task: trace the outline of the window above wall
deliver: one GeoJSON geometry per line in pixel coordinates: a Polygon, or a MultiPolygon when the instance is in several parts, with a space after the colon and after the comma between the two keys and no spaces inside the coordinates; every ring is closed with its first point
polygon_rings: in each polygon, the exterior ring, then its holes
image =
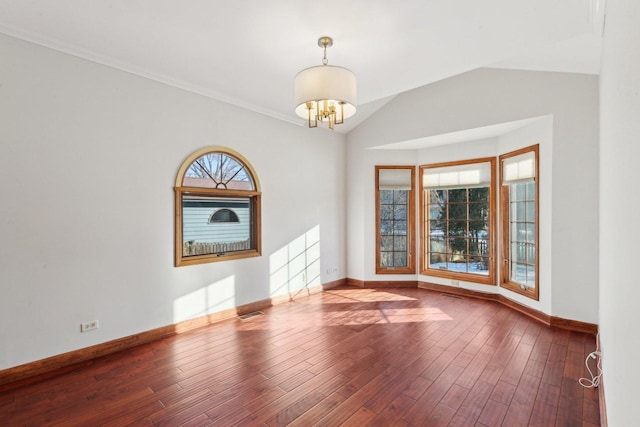
{"type": "Polygon", "coordinates": [[[414,254],[415,240],[415,191],[415,166],[375,166],[376,180],[376,274],[410,274],[415,273],[415,259],[414,254]]]}
{"type": "Polygon", "coordinates": [[[495,219],[495,191],[494,187],[495,165],[495,158],[476,159],[420,166],[422,189],[420,196],[421,216],[421,274],[487,284],[495,284],[495,257],[494,253],[495,219]]]}
{"type": "Polygon", "coordinates": [[[539,161],[538,144],[500,156],[501,168],[501,226],[502,255],[501,286],[505,288],[536,300],[539,300],[539,253],[538,249],[539,233],[539,200],[538,167],[539,161]]]}
{"type": "Polygon", "coordinates": [[[261,195],[256,174],[250,164],[242,155],[226,147],[207,147],[192,154],[183,162],[176,177],[175,194],[175,266],[182,266],[257,256],[260,256],[261,240],[260,201],[261,195]]]}

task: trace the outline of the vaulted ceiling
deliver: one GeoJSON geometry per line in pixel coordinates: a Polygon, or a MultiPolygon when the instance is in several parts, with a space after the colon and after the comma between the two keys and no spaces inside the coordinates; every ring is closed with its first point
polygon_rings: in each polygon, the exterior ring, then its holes
{"type": "Polygon", "coordinates": [[[480,67],[497,67],[598,74],[600,61],[600,43],[603,21],[603,0],[400,0],[396,1],[358,0],[323,2],[300,0],[55,0],[0,0],[0,32],[227,102],[283,120],[303,124],[294,113],[293,83],[298,70],[321,64],[322,51],[317,45],[318,36],[329,35],[335,40],[327,54],[329,63],[351,69],[358,78],[358,112],[348,123],[335,129],[344,132],[355,126],[396,94],[480,67]]]}

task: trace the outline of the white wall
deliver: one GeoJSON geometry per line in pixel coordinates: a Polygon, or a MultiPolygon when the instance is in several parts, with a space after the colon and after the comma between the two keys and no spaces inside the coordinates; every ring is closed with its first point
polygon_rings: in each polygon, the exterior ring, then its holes
{"type": "Polygon", "coordinates": [[[0,369],[10,367],[166,325],[192,317],[264,299],[305,286],[301,282],[282,280],[282,263],[305,248],[314,273],[304,277],[314,285],[346,277],[345,248],[344,136],[328,131],[295,126],[120,71],[5,36],[0,36],[0,298],[0,369]],[[229,146],[249,159],[259,176],[263,193],[263,257],[180,268],[173,267],[173,185],[178,167],[190,153],[209,145],[229,146]],[[99,319],[100,330],[80,334],[79,322],[99,319]]]}
{"type": "Polygon", "coordinates": [[[608,425],[612,427],[638,425],[640,418],[637,407],[638,387],[640,376],[637,365],[640,348],[640,335],[637,330],[640,319],[638,304],[640,300],[640,289],[637,271],[640,235],[640,228],[636,226],[640,204],[638,196],[640,145],[640,25],[640,3],[635,0],[607,0],[606,25],[604,36],[601,85],[600,212],[600,336],[602,345],[604,374],[603,379],[607,405],[608,425]]]}
{"type": "MultiPolygon", "coordinates": [[[[374,266],[375,234],[373,168],[374,164],[418,163],[433,155],[442,158],[470,158],[495,149],[470,147],[468,143],[416,151],[371,150],[377,146],[543,116],[553,116],[551,138],[543,132],[542,137],[553,140],[542,153],[547,174],[540,179],[552,180],[541,186],[549,190],[540,197],[550,201],[545,222],[541,225],[542,237],[548,246],[543,258],[545,270],[540,275],[547,282],[540,286],[547,294],[541,296],[541,303],[536,303],[507,291],[508,296],[554,316],[595,323],[598,317],[598,77],[586,75],[490,69],[479,69],[398,95],[368,120],[349,133],[347,138],[348,260],[348,276],[360,280],[391,280],[393,276],[376,277],[374,266]],[[575,206],[581,206],[577,216],[575,206]]],[[[504,138],[497,143],[498,150],[515,144],[504,138]]],[[[530,144],[530,138],[522,135],[522,147],[530,144]]]]}

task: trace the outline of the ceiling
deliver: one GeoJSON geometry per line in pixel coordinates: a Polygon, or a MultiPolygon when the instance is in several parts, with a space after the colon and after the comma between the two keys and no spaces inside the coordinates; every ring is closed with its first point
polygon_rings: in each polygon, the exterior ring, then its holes
{"type": "Polygon", "coordinates": [[[358,78],[358,112],[343,125],[335,127],[337,131],[347,132],[399,93],[480,67],[490,67],[573,72],[595,74],[599,73],[601,36],[604,17],[604,0],[403,0],[399,1],[359,0],[326,3],[303,0],[91,0],[0,0],[0,32],[249,109],[276,118],[303,125],[305,121],[294,114],[293,83],[298,70],[321,64],[322,51],[317,45],[317,38],[326,34],[335,40],[327,53],[329,64],[350,68],[358,78]]]}

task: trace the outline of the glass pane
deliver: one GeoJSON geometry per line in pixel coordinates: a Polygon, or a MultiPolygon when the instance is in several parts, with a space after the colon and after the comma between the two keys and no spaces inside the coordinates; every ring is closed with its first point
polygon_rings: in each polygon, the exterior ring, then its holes
{"type": "Polygon", "coordinates": [[[478,188],[469,188],[469,201],[470,203],[477,202],[483,202],[488,201],[489,195],[489,187],[480,187],[478,188]]]}
{"type": "Polygon", "coordinates": [[[407,256],[406,252],[394,252],[394,266],[397,267],[405,267],[408,265],[407,262],[407,256]]]}
{"type": "Polygon", "coordinates": [[[389,267],[393,266],[393,252],[381,252],[380,255],[380,265],[383,267],[389,267]]]}
{"type": "Polygon", "coordinates": [[[433,252],[442,252],[442,253],[446,252],[446,247],[445,242],[443,237],[432,237],[429,242],[430,251],[433,252]]]}
{"type": "Polygon", "coordinates": [[[528,224],[519,222],[515,224],[516,228],[516,233],[513,237],[515,241],[516,240],[520,242],[524,242],[527,241],[527,225],[528,224]]]}
{"type": "Polygon", "coordinates": [[[517,242],[513,245],[515,248],[515,256],[511,259],[514,261],[520,263],[526,263],[527,261],[527,244],[521,242],[517,242]]]}
{"type": "Polygon", "coordinates": [[[533,266],[527,266],[526,269],[526,274],[527,276],[525,284],[528,288],[535,288],[536,279],[535,274],[535,267],[533,266]]]}
{"type": "Polygon", "coordinates": [[[383,204],[392,204],[393,202],[393,190],[380,190],[380,203],[383,204]]]}
{"type": "Polygon", "coordinates": [[[225,153],[214,152],[205,154],[197,159],[188,167],[183,180],[183,186],[226,189],[255,190],[254,184],[244,165],[238,160],[230,155],[225,153]]]}
{"type": "Polygon", "coordinates": [[[511,199],[515,201],[522,201],[526,200],[526,184],[524,183],[517,183],[511,185],[511,199]]]}
{"type": "Polygon", "coordinates": [[[488,255],[488,240],[473,238],[469,240],[469,251],[471,255],[479,255],[484,256],[488,255]]]}
{"type": "Polygon", "coordinates": [[[433,236],[440,235],[440,236],[444,234],[443,230],[442,232],[442,226],[445,224],[441,221],[438,221],[432,220],[430,221],[429,222],[429,233],[433,236]]]}
{"type": "Polygon", "coordinates": [[[394,203],[397,204],[406,204],[407,202],[408,190],[395,190],[393,191],[394,197],[394,203]]]}
{"type": "Polygon", "coordinates": [[[526,194],[527,200],[534,201],[535,201],[536,197],[535,196],[535,181],[530,181],[525,184],[526,186],[526,194]]]}
{"type": "Polygon", "coordinates": [[[393,234],[400,235],[406,235],[407,233],[407,221],[394,221],[393,228],[393,234]]]}
{"type": "Polygon", "coordinates": [[[525,284],[526,282],[526,266],[523,264],[516,263],[512,263],[511,265],[512,269],[511,274],[511,281],[515,282],[519,284],[525,284]]]}
{"type": "Polygon", "coordinates": [[[380,234],[382,235],[386,235],[393,234],[393,221],[389,220],[384,220],[380,222],[380,234]]]}
{"type": "Polygon", "coordinates": [[[395,220],[406,220],[407,218],[407,206],[405,205],[395,205],[394,207],[394,211],[393,215],[395,220]]]}
{"type": "Polygon", "coordinates": [[[449,224],[449,228],[447,231],[447,235],[452,236],[464,236],[466,235],[467,223],[466,221],[449,221],[448,226],[449,224]]]}
{"type": "Polygon", "coordinates": [[[535,244],[526,244],[526,255],[527,263],[534,265],[535,265],[536,254],[535,253],[535,244]]]}
{"type": "Polygon", "coordinates": [[[448,204],[448,220],[467,220],[467,204],[461,203],[457,203],[455,204],[448,204]]]}
{"type": "Polygon", "coordinates": [[[440,253],[431,253],[429,259],[429,268],[442,269],[446,269],[446,258],[444,254],[440,253]]]}
{"type": "Polygon", "coordinates": [[[466,272],[468,271],[467,267],[468,267],[467,263],[464,261],[456,260],[447,264],[447,270],[448,270],[456,272],[466,272]]]}
{"type": "Polygon", "coordinates": [[[469,205],[469,219],[481,219],[483,220],[488,218],[488,203],[477,203],[469,205]]]}
{"type": "Polygon", "coordinates": [[[448,190],[448,201],[449,203],[458,202],[466,202],[467,200],[467,190],[464,188],[460,189],[452,189],[448,190]]]}
{"type": "Polygon", "coordinates": [[[526,228],[527,242],[534,243],[535,243],[535,239],[536,235],[535,228],[536,230],[535,224],[527,223],[526,228]]]}
{"type": "Polygon", "coordinates": [[[531,201],[533,202],[526,202],[526,220],[531,222],[535,222],[535,202],[531,201]]]}
{"type": "Polygon", "coordinates": [[[389,220],[393,219],[393,214],[394,210],[393,205],[382,205],[380,208],[380,218],[383,220],[389,220]]]}
{"type": "Polygon", "coordinates": [[[429,203],[432,204],[444,204],[446,201],[446,190],[440,190],[428,190],[429,203]]]}
{"type": "Polygon", "coordinates": [[[444,205],[431,205],[429,206],[428,215],[429,219],[442,219],[446,217],[446,209],[444,205]]]}
{"type": "Polygon", "coordinates": [[[476,239],[484,238],[488,238],[488,223],[484,221],[470,221],[468,225],[469,227],[469,237],[476,239]]]}
{"type": "Polygon", "coordinates": [[[451,238],[450,241],[450,247],[451,251],[465,258],[468,252],[467,249],[467,239],[466,239],[462,237],[457,237],[455,238],[451,238]]]}
{"type": "Polygon", "coordinates": [[[188,256],[234,252],[252,249],[251,222],[251,198],[233,198],[187,195],[182,196],[182,216],[183,256],[188,256]],[[237,221],[230,222],[210,221],[215,213],[222,210],[229,211],[237,221]]]}
{"type": "Polygon", "coordinates": [[[489,266],[489,261],[488,257],[482,257],[477,259],[474,263],[470,264],[469,269],[470,272],[489,275],[488,274],[489,266]]]}
{"type": "Polygon", "coordinates": [[[380,243],[381,247],[379,248],[383,251],[389,251],[393,250],[393,247],[394,237],[390,235],[383,235],[385,236],[381,236],[380,243]]]}
{"type": "Polygon", "coordinates": [[[396,236],[393,238],[394,246],[394,250],[397,251],[406,251],[407,249],[407,237],[405,236],[396,236]]]}

